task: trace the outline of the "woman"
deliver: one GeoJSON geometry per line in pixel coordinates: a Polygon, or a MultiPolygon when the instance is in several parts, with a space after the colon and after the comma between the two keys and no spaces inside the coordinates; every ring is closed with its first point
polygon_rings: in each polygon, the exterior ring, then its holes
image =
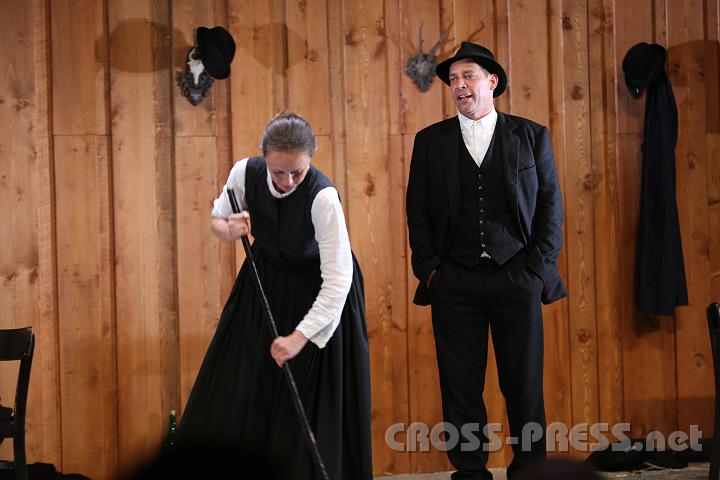
{"type": "Polygon", "coordinates": [[[177,433],[177,442],[220,442],[262,454],[260,458],[282,466],[295,479],[319,479],[281,367],[288,359],[329,477],[334,480],[371,479],[369,364],[361,271],[351,252],[346,226],[338,194],[328,178],[309,163],[317,147],[310,124],[294,113],[282,113],[268,123],[262,141],[263,156],[237,161],[212,211],[212,231],[221,240],[234,241],[251,232],[255,239],[252,250],[280,336],[273,342],[247,261],[242,266],[194,385],[177,433]],[[233,215],[226,189],[232,188],[243,212],[233,215]]]}

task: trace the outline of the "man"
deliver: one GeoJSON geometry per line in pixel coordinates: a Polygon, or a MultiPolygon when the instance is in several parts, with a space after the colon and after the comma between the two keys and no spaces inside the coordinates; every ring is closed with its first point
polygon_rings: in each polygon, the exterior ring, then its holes
{"type": "MultiPolygon", "coordinates": [[[[501,390],[506,400],[511,435],[518,438],[507,476],[511,479],[522,466],[545,457],[545,420],[542,383],[543,353],[542,305],[567,296],[555,264],[561,248],[563,211],[550,137],[546,128],[531,121],[494,110],[494,98],[502,94],[508,84],[505,72],[488,49],[465,41],[455,55],[437,66],[436,74],[449,87],[459,115],[426,127],[415,136],[407,193],[407,212],[413,271],[420,281],[413,303],[431,306],[444,418],[460,432],[473,429],[485,443],[488,438],[478,431],[487,425],[487,414],[482,398],[487,360],[488,328],[492,333],[501,390]]],[[[486,467],[487,453],[482,447],[467,452],[471,438],[462,438],[447,454],[457,470],[452,479],[493,479],[486,467]]]]}

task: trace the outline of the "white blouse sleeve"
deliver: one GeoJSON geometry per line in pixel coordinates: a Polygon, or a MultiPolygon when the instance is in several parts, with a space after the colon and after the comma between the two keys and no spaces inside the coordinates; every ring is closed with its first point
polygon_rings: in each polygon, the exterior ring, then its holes
{"type": "Polygon", "coordinates": [[[247,209],[247,204],[245,196],[245,177],[248,157],[239,161],[234,165],[229,174],[228,179],[218,198],[214,200],[214,205],[211,214],[214,217],[227,218],[233,213],[227,192],[227,188],[232,188],[239,203],[242,210],[247,209]]]}
{"type": "Polygon", "coordinates": [[[332,336],[339,323],[344,306],[352,283],[353,267],[351,249],[343,212],[336,188],[328,187],[319,192],[314,199],[311,209],[312,222],[315,230],[315,238],[319,246],[320,266],[322,281],[319,293],[311,308],[297,328],[303,335],[322,349],[332,336]]]}

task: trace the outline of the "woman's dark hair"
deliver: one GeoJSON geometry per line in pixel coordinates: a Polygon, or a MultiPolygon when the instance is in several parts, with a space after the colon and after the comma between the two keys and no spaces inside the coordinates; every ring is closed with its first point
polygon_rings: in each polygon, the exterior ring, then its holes
{"type": "Polygon", "coordinates": [[[265,129],[262,140],[261,147],[264,156],[269,151],[296,152],[306,152],[311,156],[315,153],[316,147],[315,138],[311,127],[305,119],[297,114],[289,112],[282,112],[274,117],[268,124],[265,129]]]}

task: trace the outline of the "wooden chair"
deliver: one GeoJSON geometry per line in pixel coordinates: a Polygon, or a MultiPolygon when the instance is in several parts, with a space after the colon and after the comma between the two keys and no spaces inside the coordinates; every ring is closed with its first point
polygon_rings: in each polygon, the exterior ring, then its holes
{"type": "Polygon", "coordinates": [[[0,329],[0,361],[20,361],[14,407],[11,414],[10,423],[10,428],[8,432],[0,432],[0,442],[5,438],[12,438],[13,446],[15,477],[19,480],[27,480],[28,476],[25,452],[25,417],[35,339],[31,326],[17,329],[0,329]]]}
{"type": "Polygon", "coordinates": [[[707,308],[706,312],[713,357],[715,385],[715,413],[713,439],[711,450],[711,461],[709,475],[709,480],[717,480],[720,469],[720,366],[720,304],[716,303],[711,303],[707,308]]]}

